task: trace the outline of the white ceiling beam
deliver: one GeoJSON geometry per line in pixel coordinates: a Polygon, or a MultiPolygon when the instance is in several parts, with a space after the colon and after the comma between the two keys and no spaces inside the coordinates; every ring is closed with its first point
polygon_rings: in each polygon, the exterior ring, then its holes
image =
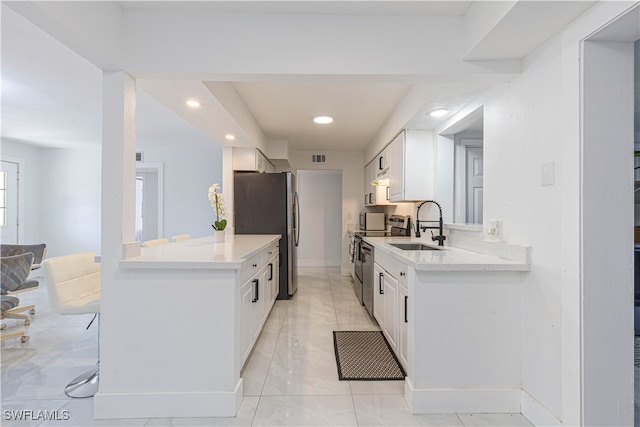
{"type": "Polygon", "coordinates": [[[486,2],[473,2],[465,18],[467,25],[467,52],[465,59],[469,61],[522,59],[597,3],[596,1],[532,1],[486,2]]]}
{"type": "Polygon", "coordinates": [[[15,11],[53,37],[99,68],[104,71],[111,71],[122,70],[122,48],[123,44],[122,33],[122,9],[114,2],[70,1],[8,1],[2,3],[15,11]]]}

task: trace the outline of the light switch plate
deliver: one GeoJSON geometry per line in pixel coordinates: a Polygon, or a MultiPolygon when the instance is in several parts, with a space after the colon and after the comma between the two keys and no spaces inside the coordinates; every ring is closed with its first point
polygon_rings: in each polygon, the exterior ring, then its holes
{"type": "Polygon", "coordinates": [[[541,166],[541,186],[549,186],[554,184],[554,163],[552,160],[551,162],[543,163],[541,166]]]}

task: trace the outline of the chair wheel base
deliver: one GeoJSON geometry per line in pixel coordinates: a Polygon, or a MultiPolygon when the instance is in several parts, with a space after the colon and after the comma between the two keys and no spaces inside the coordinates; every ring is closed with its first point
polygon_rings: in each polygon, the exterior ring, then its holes
{"type": "Polygon", "coordinates": [[[65,389],[65,393],[68,397],[75,398],[83,398],[92,397],[97,393],[99,386],[99,367],[93,370],[79,376],[70,382],[65,389]]]}

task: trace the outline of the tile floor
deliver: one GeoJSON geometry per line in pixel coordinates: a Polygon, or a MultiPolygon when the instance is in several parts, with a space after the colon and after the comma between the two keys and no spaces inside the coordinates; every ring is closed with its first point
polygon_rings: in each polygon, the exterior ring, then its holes
{"type": "Polygon", "coordinates": [[[245,398],[236,418],[210,418],[93,420],[93,399],[68,399],[62,389],[72,378],[90,369],[96,361],[97,333],[95,325],[85,330],[92,316],[58,316],[50,310],[43,278],[39,290],[19,295],[25,304],[35,302],[37,313],[27,331],[31,338],[28,344],[22,344],[16,339],[4,340],[1,351],[2,418],[0,422],[3,426],[159,426],[221,426],[225,425],[282,426],[322,426],[327,425],[372,426],[382,425],[391,426],[517,426],[531,425],[521,414],[463,414],[411,415],[403,397],[403,381],[374,382],[338,381],[332,338],[332,330],[371,330],[379,329],[356,299],[350,278],[340,276],[338,268],[300,268],[298,292],[291,301],[277,301],[243,373],[245,398]],[[56,411],[59,418],[68,417],[68,420],[9,420],[15,410],[31,411],[35,419],[40,411],[56,411]]]}

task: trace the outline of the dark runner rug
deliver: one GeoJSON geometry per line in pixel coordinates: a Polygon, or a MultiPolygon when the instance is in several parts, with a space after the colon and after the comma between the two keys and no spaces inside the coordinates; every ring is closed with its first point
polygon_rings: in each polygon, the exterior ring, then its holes
{"type": "Polygon", "coordinates": [[[405,374],[403,369],[381,331],[333,331],[335,353],[339,377],[340,380],[357,380],[370,381],[393,380],[404,380],[405,374]]]}

